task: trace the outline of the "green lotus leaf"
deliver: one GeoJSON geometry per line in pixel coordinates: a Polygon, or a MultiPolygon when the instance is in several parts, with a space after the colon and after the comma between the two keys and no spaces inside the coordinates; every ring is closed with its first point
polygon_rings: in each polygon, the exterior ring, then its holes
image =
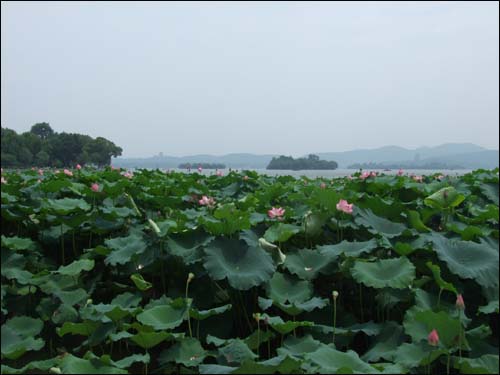
{"type": "Polygon", "coordinates": [[[331,258],[325,256],[316,250],[302,249],[292,253],[288,253],[284,265],[291,273],[295,274],[301,278],[307,280],[312,280],[316,278],[320,272],[326,268],[329,265],[331,258]]]}
{"type": "Polygon", "coordinates": [[[16,359],[23,355],[27,351],[37,351],[44,347],[45,343],[43,339],[34,337],[42,331],[43,323],[41,319],[36,319],[26,316],[17,316],[6,321],[1,328],[1,352],[3,356],[9,359],[16,359]]]}
{"type": "Polygon", "coordinates": [[[235,364],[239,364],[246,360],[252,360],[257,357],[243,341],[239,339],[234,339],[224,346],[218,349],[219,354],[228,365],[235,364]]]}
{"type": "Polygon", "coordinates": [[[65,322],[61,328],[56,329],[58,335],[61,337],[69,333],[78,335],[89,336],[99,327],[99,323],[91,321],[86,321],[88,322],[79,323],[65,322]]]}
{"type": "Polygon", "coordinates": [[[367,228],[370,233],[375,234],[383,234],[385,237],[390,238],[398,236],[402,234],[407,227],[401,223],[393,222],[384,218],[377,216],[369,209],[356,208],[356,214],[354,219],[357,224],[362,225],[367,228]]]}
{"type": "Polygon", "coordinates": [[[276,272],[266,286],[267,293],[269,298],[278,303],[284,304],[288,301],[292,303],[299,303],[304,302],[312,297],[313,290],[312,285],[309,281],[303,281],[282,273],[276,272]]]}
{"type": "Polygon", "coordinates": [[[497,206],[499,205],[499,184],[497,183],[484,183],[479,186],[480,189],[482,194],[486,197],[494,204],[497,206]]]}
{"type": "Polygon", "coordinates": [[[433,263],[429,261],[430,262],[426,262],[426,266],[430,269],[438,286],[443,290],[447,290],[456,294],[458,294],[458,292],[452,283],[446,282],[441,278],[441,270],[439,266],[438,265],[434,265],[433,263]]]}
{"type": "Polygon", "coordinates": [[[402,343],[394,352],[392,360],[397,363],[409,369],[421,366],[425,366],[435,361],[438,357],[447,353],[446,349],[433,347],[426,342],[420,342],[416,343],[402,343]]]}
{"type": "Polygon", "coordinates": [[[270,255],[259,247],[248,247],[244,241],[233,239],[216,239],[203,249],[206,253],[204,266],[213,280],[220,280],[227,278],[230,285],[234,288],[240,290],[246,290],[259,285],[269,280],[275,270],[275,266],[270,255]]]}
{"type": "Polygon", "coordinates": [[[421,310],[415,306],[406,311],[403,325],[405,329],[405,333],[412,337],[413,342],[417,343],[421,341],[426,341],[429,334],[433,329],[437,330],[439,337],[439,348],[450,348],[459,346],[459,336],[462,335],[462,349],[467,349],[468,345],[459,319],[453,317],[448,313],[444,311],[434,312],[430,310],[421,310]]]}
{"type": "Polygon", "coordinates": [[[173,339],[176,337],[172,334],[164,331],[160,332],[149,332],[141,331],[129,338],[131,340],[142,348],[147,350],[159,344],[167,339],[173,339]]]}
{"type": "Polygon", "coordinates": [[[404,340],[403,327],[395,322],[389,320],[383,327],[381,332],[375,339],[374,345],[366,352],[362,355],[362,360],[369,362],[376,362],[385,359],[385,360],[392,361],[394,353],[404,340]]]}
{"type": "Polygon", "coordinates": [[[179,298],[166,305],[158,306],[148,309],[137,315],[137,319],[140,323],[151,326],[156,330],[163,330],[177,328],[187,317],[187,306],[186,302],[183,298],[179,298]]]}
{"type": "Polygon", "coordinates": [[[313,237],[317,236],[322,233],[322,228],[326,221],[325,216],[315,213],[309,213],[305,215],[303,226],[304,232],[307,237],[313,237]]]}
{"type": "MultiPolygon", "coordinates": [[[[150,357],[149,353],[145,353],[147,354],[134,354],[117,361],[111,361],[113,360],[108,361],[114,366],[123,369],[130,367],[132,364],[137,362],[148,363],[150,362],[150,357]]],[[[101,359],[102,361],[102,356],[101,359]]]]}
{"type": "Polygon", "coordinates": [[[450,186],[451,187],[445,187],[437,191],[424,199],[424,202],[427,206],[438,209],[447,209],[452,207],[456,207],[465,200],[465,196],[459,193],[455,188],[450,186]]]}
{"type": "MultiPolygon", "coordinates": [[[[252,350],[255,350],[260,347],[261,344],[272,340],[275,336],[275,335],[272,331],[268,330],[266,331],[262,331],[262,327],[260,332],[255,331],[250,335],[244,339],[244,343],[252,350]]],[[[261,322],[261,328],[263,323],[264,322],[261,322]]]]}
{"type": "Polygon", "coordinates": [[[266,314],[262,314],[260,318],[279,333],[283,335],[287,334],[291,332],[295,329],[299,327],[310,327],[314,325],[314,323],[309,321],[284,321],[281,317],[277,316],[276,317],[272,317],[266,314]]]}
{"type": "Polygon", "coordinates": [[[142,291],[144,291],[149,289],[152,287],[152,283],[148,282],[147,281],[143,279],[142,275],[135,273],[130,276],[130,278],[134,283],[137,288],[142,291]]]}
{"type": "Polygon", "coordinates": [[[73,322],[77,321],[79,317],[78,313],[74,307],[63,304],[53,311],[51,318],[52,322],[57,325],[63,324],[65,322],[73,322]]]}
{"type": "Polygon", "coordinates": [[[410,210],[407,213],[408,221],[410,225],[418,231],[421,232],[430,232],[431,230],[423,223],[421,219],[420,214],[418,211],[410,210]]]}
{"type": "Polygon", "coordinates": [[[126,237],[121,237],[110,239],[105,241],[106,246],[113,251],[106,257],[105,262],[106,265],[116,266],[118,264],[124,264],[130,261],[133,256],[143,253],[146,249],[147,246],[144,240],[139,235],[135,234],[131,234],[126,237]]]}
{"type": "Polygon", "coordinates": [[[268,229],[264,234],[264,238],[268,241],[272,243],[277,242],[285,242],[294,235],[300,232],[301,228],[298,226],[290,224],[276,223],[268,229]]]}
{"type": "Polygon", "coordinates": [[[49,199],[45,201],[45,207],[59,215],[66,215],[80,211],[88,211],[92,208],[89,204],[82,199],[62,198],[64,199],[49,199]]]}
{"type": "Polygon", "coordinates": [[[233,371],[237,369],[236,367],[227,366],[212,364],[203,364],[199,366],[199,373],[202,374],[229,374],[233,371]]]}
{"type": "Polygon", "coordinates": [[[226,304],[228,305],[225,305],[207,310],[198,310],[194,308],[190,308],[190,317],[195,319],[198,320],[203,320],[215,315],[221,314],[231,309],[233,305],[229,304],[226,304]]]}
{"type": "Polygon", "coordinates": [[[0,373],[5,374],[26,374],[33,370],[39,370],[38,373],[43,372],[48,373],[49,369],[57,364],[57,358],[52,358],[52,359],[37,361],[32,361],[27,364],[21,368],[16,369],[9,366],[3,365],[2,364],[0,373]]]}
{"type": "Polygon", "coordinates": [[[499,356],[491,354],[486,354],[476,358],[464,358],[460,359],[455,357],[454,363],[454,367],[459,369],[461,374],[499,374],[499,356]]]}
{"type": "Polygon", "coordinates": [[[350,242],[345,240],[335,245],[325,245],[317,247],[317,250],[323,255],[333,260],[342,254],[349,257],[358,257],[364,253],[369,253],[376,249],[378,245],[376,239],[372,239],[368,241],[358,241],[350,242]]]}
{"type": "Polygon", "coordinates": [[[376,369],[360,359],[357,353],[351,350],[346,352],[342,352],[325,345],[322,346],[322,347],[311,353],[305,355],[306,359],[314,363],[319,366],[319,373],[379,373],[376,369]]]}
{"type": "Polygon", "coordinates": [[[78,275],[83,271],[89,271],[93,269],[95,264],[94,260],[88,259],[81,259],[79,260],[73,261],[72,263],[66,266],[60,266],[58,270],[54,272],[56,272],[63,275],[73,276],[77,276],[78,275]]]}
{"type": "Polygon", "coordinates": [[[109,337],[112,341],[118,341],[122,339],[127,339],[133,336],[135,336],[134,335],[126,331],[120,331],[122,332],[114,333],[110,334],[109,337]]]}
{"type": "Polygon", "coordinates": [[[203,348],[198,340],[194,338],[183,338],[177,343],[173,346],[168,349],[163,351],[160,355],[158,359],[161,365],[170,362],[180,363],[181,364],[188,367],[197,366],[202,363],[206,356],[206,352],[203,348]]]}
{"type": "Polygon", "coordinates": [[[125,292],[125,293],[117,295],[111,302],[111,305],[117,305],[122,307],[123,308],[129,308],[138,306],[142,298],[142,296],[138,294],[133,294],[129,292],[125,292]]]}
{"type": "Polygon", "coordinates": [[[52,293],[55,295],[65,304],[72,306],[81,302],[87,299],[89,295],[88,294],[84,289],[80,288],[73,290],[57,290],[52,293]]]}
{"type": "Polygon", "coordinates": [[[277,349],[278,354],[283,355],[289,355],[293,357],[297,357],[302,358],[306,353],[310,353],[315,351],[320,348],[322,344],[320,341],[316,340],[309,334],[301,337],[288,336],[284,342],[282,346],[277,349]]]}
{"type": "Polygon", "coordinates": [[[490,301],[487,305],[479,307],[478,310],[478,312],[485,314],[497,313],[498,315],[499,311],[499,300],[492,300],[494,301],[490,301]]]}
{"type": "Polygon", "coordinates": [[[241,366],[231,372],[233,374],[273,374],[277,373],[284,374],[291,374],[299,372],[301,362],[292,358],[288,356],[277,356],[265,361],[260,362],[256,362],[252,360],[245,360],[241,365],[241,366]]]}
{"type": "Polygon", "coordinates": [[[408,288],[415,278],[415,267],[406,257],[399,257],[401,258],[384,259],[373,262],[368,262],[356,261],[351,271],[351,274],[356,281],[369,287],[380,288],[392,288],[399,289],[408,288]]]}
{"type": "Polygon", "coordinates": [[[28,238],[14,237],[7,237],[3,235],[1,237],[1,243],[2,247],[6,247],[10,249],[15,251],[30,250],[35,250],[36,246],[35,242],[28,238]]]}
{"type": "Polygon", "coordinates": [[[433,233],[431,238],[434,244],[435,250],[440,260],[446,263],[451,272],[465,279],[473,279],[479,284],[484,287],[498,287],[499,283],[498,272],[499,274],[499,260],[498,243],[495,247],[483,240],[479,243],[468,241],[463,241],[452,239],[448,239],[441,235],[433,233]]]}
{"type": "Polygon", "coordinates": [[[89,360],[76,357],[69,353],[66,353],[63,358],[60,364],[61,369],[63,374],[127,374],[127,371],[119,368],[105,365],[101,362],[96,360],[89,360]]]}
{"type": "Polygon", "coordinates": [[[212,241],[214,237],[196,233],[189,233],[189,236],[183,235],[177,235],[167,238],[166,246],[168,253],[181,258],[186,265],[191,265],[203,259],[203,247],[212,241]]]}

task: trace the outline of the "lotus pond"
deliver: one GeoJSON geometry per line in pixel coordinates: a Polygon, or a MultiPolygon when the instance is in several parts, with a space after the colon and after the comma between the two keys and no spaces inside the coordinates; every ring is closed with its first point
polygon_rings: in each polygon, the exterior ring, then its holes
{"type": "Polygon", "coordinates": [[[114,169],[100,171],[86,168],[65,172],[31,170],[3,172],[1,190],[2,235],[1,240],[1,373],[223,373],[498,373],[499,253],[499,170],[479,170],[458,177],[428,176],[423,177],[372,175],[361,178],[312,179],[287,176],[271,177],[247,171],[223,176],[140,170],[132,174],[114,169]]]}

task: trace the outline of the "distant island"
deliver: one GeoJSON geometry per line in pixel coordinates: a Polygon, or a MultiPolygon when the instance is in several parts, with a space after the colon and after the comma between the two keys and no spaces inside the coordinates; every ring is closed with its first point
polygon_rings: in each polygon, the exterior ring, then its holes
{"type": "Polygon", "coordinates": [[[450,170],[461,169],[466,169],[462,166],[458,165],[439,162],[431,162],[421,163],[411,162],[389,163],[376,163],[370,162],[368,163],[355,163],[348,166],[348,169],[397,169],[401,168],[408,169],[446,169],[450,170]]]}
{"type": "Polygon", "coordinates": [[[268,170],[333,170],[337,168],[338,164],[334,161],[320,160],[318,156],[313,154],[309,154],[307,158],[299,158],[295,159],[290,156],[285,156],[273,157],[272,159],[266,168],[268,170]]]}
{"type": "Polygon", "coordinates": [[[183,169],[187,169],[196,168],[200,167],[204,169],[222,169],[226,168],[226,165],[221,163],[182,163],[178,165],[178,168],[183,169]]]}

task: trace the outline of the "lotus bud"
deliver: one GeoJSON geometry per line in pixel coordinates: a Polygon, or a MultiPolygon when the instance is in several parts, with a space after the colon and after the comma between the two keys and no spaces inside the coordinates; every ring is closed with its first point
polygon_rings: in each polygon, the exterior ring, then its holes
{"type": "Polygon", "coordinates": [[[428,341],[429,345],[434,346],[438,346],[439,341],[439,337],[437,332],[436,329],[434,329],[429,333],[428,337],[428,341]]]}
{"type": "Polygon", "coordinates": [[[461,294],[459,294],[457,295],[456,304],[456,308],[462,310],[466,309],[465,308],[465,306],[463,298],[461,294]]]}
{"type": "Polygon", "coordinates": [[[195,276],[194,274],[190,272],[188,275],[188,279],[187,281],[188,283],[192,281],[193,280],[195,276]]]}
{"type": "Polygon", "coordinates": [[[332,292],[332,296],[335,301],[339,295],[339,292],[335,290],[335,291],[332,292]]]}
{"type": "Polygon", "coordinates": [[[257,322],[259,322],[261,317],[260,313],[255,313],[254,312],[253,317],[257,322]]]}
{"type": "Polygon", "coordinates": [[[160,234],[161,232],[159,227],[158,226],[153,220],[149,219],[148,218],[148,222],[152,228],[155,232],[156,234],[160,234]]]}

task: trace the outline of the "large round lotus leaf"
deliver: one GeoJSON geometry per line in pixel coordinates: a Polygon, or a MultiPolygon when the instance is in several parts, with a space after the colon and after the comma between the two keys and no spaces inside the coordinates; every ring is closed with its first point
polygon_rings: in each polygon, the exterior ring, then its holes
{"type": "Polygon", "coordinates": [[[40,319],[36,319],[25,316],[18,316],[20,317],[15,317],[2,324],[1,331],[1,351],[2,355],[9,359],[17,359],[27,351],[34,350],[39,350],[45,345],[44,340],[40,339],[41,338],[36,339],[33,337],[39,334],[43,327],[43,323],[40,319]]]}
{"type": "Polygon", "coordinates": [[[282,273],[276,272],[268,284],[266,289],[269,298],[276,302],[285,304],[288,301],[294,303],[299,303],[304,302],[312,297],[313,289],[312,284],[308,281],[302,281],[282,273]]]}
{"type": "Polygon", "coordinates": [[[110,360],[110,363],[119,368],[125,369],[126,368],[130,367],[133,363],[137,362],[148,363],[150,362],[150,357],[149,353],[145,353],[147,354],[136,354],[129,356],[117,361],[114,361],[110,360]]]}
{"type": "Polygon", "coordinates": [[[457,206],[465,200],[465,196],[459,193],[455,188],[450,186],[441,189],[424,199],[424,203],[430,207],[440,209],[444,209],[457,206]]]}
{"type": "Polygon", "coordinates": [[[36,244],[36,243],[29,238],[13,237],[7,237],[3,235],[1,237],[1,243],[2,247],[6,247],[10,249],[15,251],[24,250],[35,250],[36,244]]]}
{"type": "Polygon", "coordinates": [[[71,354],[66,353],[62,360],[60,366],[63,374],[127,374],[129,371],[115,367],[108,366],[99,361],[95,360],[88,360],[76,357],[71,354]]]}
{"type": "Polygon", "coordinates": [[[499,283],[499,261],[498,242],[496,248],[489,243],[483,240],[479,243],[468,241],[461,241],[452,239],[448,239],[438,233],[433,233],[430,237],[434,244],[435,250],[440,260],[446,263],[450,271],[464,279],[473,279],[479,284],[484,287],[498,287],[499,283]]]}
{"type": "Polygon", "coordinates": [[[62,198],[64,199],[48,199],[45,203],[45,207],[54,212],[60,215],[65,215],[82,210],[80,211],[87,211],[91,209],[90,205],[82,199],[62,198]]]}
{"type": "Polygon", "coordinates": [[[356,211],[355,222],[368,228],[368,232],[375,234],[383,234],[385,237],[390,238],[400,235],[407,228],[404,224],[391,221],[376,215],[369,209],[365,209],[357,208],[356,211]]]}
{"type": "Polygon", "coordinates": [[[277,374],[275,373],[284,374],[292,374],[299,373],[301,362],[292,358],[288,356],[277,356],[265,361],[260,362],[256,362],[251,360],[247,360],[242,363],[238,368],[231,372],[231,374],[277,374]]]}
{"type": "Polygon", "coordinates": [[[207,310],[198,310],[194,308],[190,308],[190,317],[194,319],[201,320],[203,320],[215,315],[221,314],[231,309],[233,305],[229,304],[226,304],[228,305],[225,305],[207,310]]]}
{"type": "Polygon", "coordinates": [[[416,343],[403,343],[395,350],[392,356],[393,361],[409,369],[415,367],[428,365],[430,359],[431,363],[440,356],[446,354],[446,350],[441,348],[441,349],[431,346],[426,342],[420,342],[416,343]]]}
{"type": "Polygon", "coordinates": [[[340,254],[350,257],[357,257],[364,253],[369,253],[377,248],[377,242],[374,238],[367,241],[358,241],[350,242],[345,240],[337,244],[333,245],[325,245],[317,247],[317,250],[323,255],[327,257],[332,260],[336,259],[340,254]]]}
{"type": "Polygon", "coordinates": [[[430,310],[421,310],[415,306],[406,311],[403,324],[405,329],[405,333],[412,337],[413,342],[423,341],[427,340],[428,335],[433,329],[437,330],[439,337],[439,347],[446,348],[458,347],[459,341],[459,335],[463,335],[461,342],[464,349],[468,347],[461,324],[459,319],[453,317],[448,313],[444,311],[434,312],[430,310]]]}
{"type": "Polygon", "coordinates": [[[206,355],[206,351],[203,348],[198,340],[194,338],[183,338],[177,343],[173,346],[166,350],[160,353],[159,360],[160,364],[165,364],[169,362],[173,362],[182,364],[187,367],[196,366],[203,362],[206,355]]]}
{"type": "Polygon", "coordinates": [[[142,331],[129,338],[136,344],[145,349],[149,349],[157,345],[167,339],[173,339],[176,337],[172,334],[164,331],[160,332],[148,332],[142,331]]]}
{"type": "Polygon", "coordinates": [[[186,265],[190,265],[199,261],[203,258],[203,252],[202,248],[212,241],[214,237],[206,235],[205,233],[194,232],[190,232],[189,235],[178,234],[167,238],[166,245],[167,252],[173,255],[181,258],[186,265]]]}
{"type": "Polygon", "coordinates": [[[243,341],[239,339],[235,339],[228,344],[220,348],[219,349],[219,353],[224,361],[229,365],[233,364],[237,364],[241,363],[246,360],[252,360],[257,357],[248,347],[243,341]]]}
{"type": "Polygon", "coordinates": [[[274,329],[280,334],[285,335],[289,333],[295,329],[299,327],[309,327],[314,326],[314,323],[309,321],[284,321],[281,317],[277,316],[275,317],[271,317],[264,313],[261,317],[263,321],[274,329]]]}
{"type": "Polygon", "coordinates": [[[330,262],[330,258],[323,255],[316,250],[302,249],[292,253],[288,253],[284,265],[290,272],[297,275],[301,278],[307,280],[312,280],[316,278],[321,270],[325,269],[330,262]]]}
{"type": "Polygon", "coordinates": [[[312,353],[306,353],[306,359],[314,363],[319,366],[319,373],[326,373],[379,373],[376,369],[360,359],[357,353],[351,350],[344,352],[339,351],[334,349],[329,346],[324,345],[320,348],[312,353]]]}
{"type": "Polygon", "coordinates": [[[410,286],[415,277],[415,266],[405,257],[388,259],[379,260],[375,262],[368,262],[356,261],[351,271],[353,278],[357,281],[369,287],[380,288],[391,288],[402,289],[410,286]]]}
{"type": "Polygon", "coordinates": [[[401,344],[404,340],[403,327],[395,322],[393,321],[388,321],[384,326],[381,333],[376,337],[374,345],[366,352],[362,355],[362,360],[369,362],[379,362],[381,359],[392,360],[394,352],[401,344]]]}
{"type": "Polygon", "coordinates": [[[454,366],[455,368],[459,368],[461,374],[499,374],[499,356],[492,354],[486,354],[476,358],[467,358],[457,359],[456,363],[454,366]]]}
{"type": "Polygon", "coordinates": [[[249,247],[244,241],[233,239],[217,239],[208,245],[205,249],[206,256],[204,266],[211,277],[215,280],[219,280],[227,278],[230,285],[234,288],[240,290],[246,290],[259,285],[269,280],[275,269],[271,256],[259,247],[249,247]]]}
{"type": "Polygon", "coordinates": [[[484,196],[485,196],[497,206],[499,205],[499,184],[497,183],[485,183],[480,185],[480,189],[484,196]]]}
{"type": "Polygon", "coordinates": [[[185,300],[181,298],[179,298],[166,305],[156,306],[152,308],[148,309],[137,315],[137,320],[143,324],[151,326],[156,330],[163,330],[177,328],[187,317],[187,306],[185,300]]]}
{"type": "Polygon", "coordinates": [[[70,264],[66,266],[61,266],[56,272],[60,274],[71,276],[75,276],[79,275],[82,271],[89,271],[93,269],[94,265],[94,260],[88,259],[82,259],[75,261],[70,264]]]}
{"type": "Polygon", "coordinates": [[[126,237],[113,238],[105,241],[107,247],[113,250],[105,259],[105,264],[114,266],[117,264],[124,264],[130,261],[133,255],[141,254],[145,251],[147,246],[145,242],[142,237],[137,234],[133,233],[126,237]]]}
{"type": "Polygon", "coordinates": [[[321,345],[321,342],[316,340],[309,334],[299,338],[292,336],[288,336],[283,345],[283,346],[277,349],[278,354],[283,355],[288,355],[302,357],[304,354],[316,351],[321,345]]]}
{"type": "Polygon", "coordinates": [[[284,242],[294,235],[299,232],[301,228],[298,226],[290,224],[278,223],[269,228],[264,234],[264,238],[268,241],[272,243],[277,242],[284,242]]]}

